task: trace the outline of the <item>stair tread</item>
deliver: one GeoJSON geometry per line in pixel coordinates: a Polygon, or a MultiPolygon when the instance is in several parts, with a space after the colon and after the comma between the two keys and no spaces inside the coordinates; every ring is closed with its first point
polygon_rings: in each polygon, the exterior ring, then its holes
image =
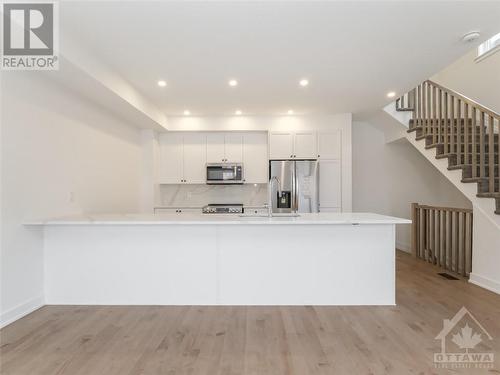
{"type": "Polygon", "coordinates": [[[476,195],[479,197],[493,198],[497,198],[500,199],[500,192],[485,192],[481,193],[477,193],[476,195]]]}

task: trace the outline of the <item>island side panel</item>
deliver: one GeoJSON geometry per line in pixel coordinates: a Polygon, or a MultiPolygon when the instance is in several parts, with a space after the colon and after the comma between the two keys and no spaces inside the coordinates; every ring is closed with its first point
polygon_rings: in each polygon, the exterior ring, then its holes
{"type": "Polygon", "coordinates": [[[395,305],[395,232],[393,224],[366,225],[285,225],[220,227],[218,237],[219,280],[218,303],[225,305],[395,305]]]}
{"type": "Polygon", "coordinates": [[[134,225],[46,226],[45,231],[45,270],[46,304],[105,304],[182,305],[211,305],[216,303],[216,252],[215,227],[211,225],[196,226],[190,225],[162,225],[156,226],[134,225]]]}

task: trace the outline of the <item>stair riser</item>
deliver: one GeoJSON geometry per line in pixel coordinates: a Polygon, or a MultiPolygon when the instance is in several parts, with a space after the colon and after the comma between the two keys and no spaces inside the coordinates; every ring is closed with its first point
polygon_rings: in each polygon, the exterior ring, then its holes
{"type": "MultiPolygon", "coordinates": [[[[462,169],[462,178],[472,178],[472,166],[467,166],[462,169]]],[[[484,169],[483,167],[484,171],[483,177],[489,177],[489,167],[485,165],[484,169]]],[[[500,172],[499,171],[498,165],[497,165],[495,166],[494,167],[494,177],[499,177],[500,172]]],[[[480,177],[481,168],[477,166],[476,171],[476,177],[480,177]]]]}
{"type": "MultiPolygon", "coordinates": [[[[432,135],[428,135],[424,138],[427,145],[434,143],[443,143],[444,145],[445,140],[445,136],[438,137],[440,136],[433,137],[432,135]]],[[[451,145],[451,143],[456,144],[460,143],[461,144],[465,143],[465,137],[461,136],[459,141],[457,141],[457,137],[447,137],[447,143],[451,145]]],[[[478,147],[482,141],[478,135],[473,143],[472,136],[468,136],[466,143],[471,144],[475,143],[478,147]]],[[[484,144],[488,146],[490,137],[485,136],[483,140],[484,144]]],[[[499,143],[497,134],[493,139],[493,143],[497,145],[499,143]]]]}
{"type": "MultiPolygon", "coordinates": [[[[450,166],[459,164],[462,165],[467,165],[472,164],[472,159],[470,154],[467,159],[466,161],[464,157],[465,156],[461,155],[460,154],[460,158],[455,154],[453,154],[448,157],[449,163],[450,166]]],[[[499,157],[497,153],[494,158],[494,162],[493,163],[494,165],[498,165],[499,161],[499,157]]],[[[484,164],[488,164],[489,166],[489,161],[487,156],[486,156],[484,164]]],[[[477,161],[478,159],[479,161],[479,155],[478,157],[477,161]]]]}
{"type": "MultiPolygon", "coordinates": [[[[424,136],[430,135],[434,135],[438,136],[439,132],[444,138],[445,132],[444,128],[442,128],[440,133],[438,129],[431,129],[425,130],[419,127],[415,130],[416,136],[420,138],[424,136]]],[[[461,128],[459,132],[457,128],[452,129],[447,129],[449,140],[453,136],[456,141],[456,138],[459,134],[462,140],[465,135],[465,129],[461,128]]],[[[478,126],[475,131],[479,141],[480,137],[480,129],[478,126]]],[[[471,126],[471,128],[467,129],[468,137],[472,136],[473,131],[471,126]]],[[[488,133],[487,129],[483,129],[483,134],[486,139],[488,137],[488,133]]],[[[498,134],[494,134],[496,140],[498,138],[498,134]]]]}
{"type": "MultiPolygon", "coordinates": [[[[437,151],[437,154],[450,153],[457,153],[459,148],[458,145],[448,145],[447,151],[444,144],[439,144],[433,147],[435,147],[437,151]]],[[[500,146],[497,144],[493,146],[494,154],[498,154],[500,146]]],[[[473,145],[469,144],[467,147],[467,152],[471,154],[473,153],[473,145]]],[[[466,147],[465,145],[460,145],[460,153],[463,154],[465,153],[466,147]]],[[[483,152],[486,156],[489,152],[489,145],[486,145],[484,149],[483,148],[483,152]]],[[[480,149],[479,145],[476,145],[476,154],[480,155],[480,149]]],[[[426,145],[427,148],[429,148],[433,145],[429,144],[431,145],[426,145]]]]}
{"type": "MultiPolygon", "coordinates": [[[[489,185],[489,181],[485,180],[477,183],[478,185],[478,193],[481,193],[490,192],[489,185]]],[[[499,183],[497,179],[494,184],[494,192],[498,192],[499,190],[499,183]]]]}
{"type": "MultiPolygon", "coordinates": [[[[450,142],[457,142],[457,138],[461,141],[459,142],[464,142],[465,138],[465,134],[461,134],[459,138],[456,134],[452,136],[449,133],[446,138],[450,144],[450,142]]],[[[445,135],[441,133],[441,136],[437,135],[435,136],[436,141],[443,142],[445,141],[445,135]]],[[[473,138],[472,134],[468,134],[467,139],[468,143],[472,143],[473,138]]],[[[476,134],[475,137],[476,144],[480,142],[481,138],[480,134],[476,134]]],[[[483,136],[486,143],[489,139],[489,134],[484,134],[483,136]]],[[[498,134],[494,134],[494,135],[493,139],[498,142],[499,136],[498,134]]],[[[429,134],[428,137],[432,137],[432,134],[429,134]]]]}

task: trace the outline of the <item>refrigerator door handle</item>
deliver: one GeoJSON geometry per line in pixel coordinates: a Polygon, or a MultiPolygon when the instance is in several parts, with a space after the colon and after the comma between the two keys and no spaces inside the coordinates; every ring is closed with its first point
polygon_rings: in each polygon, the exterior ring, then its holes
{"type": "Polygon", "coordinates": [[[296,214],[299,210],[299,180],[297,177],[297,163],[294,163],[293,180],[293,210],[296,214]]]}
{"type": "Polygon", "coordinates": [[[291,205],[290,203],[291,211],[293,212],[295,208],[295,171],[293,168],[292,172],[291,181],[291,191],[292,189],[291,196],[291,205]]]}

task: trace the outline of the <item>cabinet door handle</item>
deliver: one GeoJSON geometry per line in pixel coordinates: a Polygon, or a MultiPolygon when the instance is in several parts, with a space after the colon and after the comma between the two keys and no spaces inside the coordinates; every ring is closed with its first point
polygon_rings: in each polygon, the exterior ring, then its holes
{"type": "Polygon", "coordinates": [[[320,156],[318,153],[317,157],[319,158],[320,156]]]}

